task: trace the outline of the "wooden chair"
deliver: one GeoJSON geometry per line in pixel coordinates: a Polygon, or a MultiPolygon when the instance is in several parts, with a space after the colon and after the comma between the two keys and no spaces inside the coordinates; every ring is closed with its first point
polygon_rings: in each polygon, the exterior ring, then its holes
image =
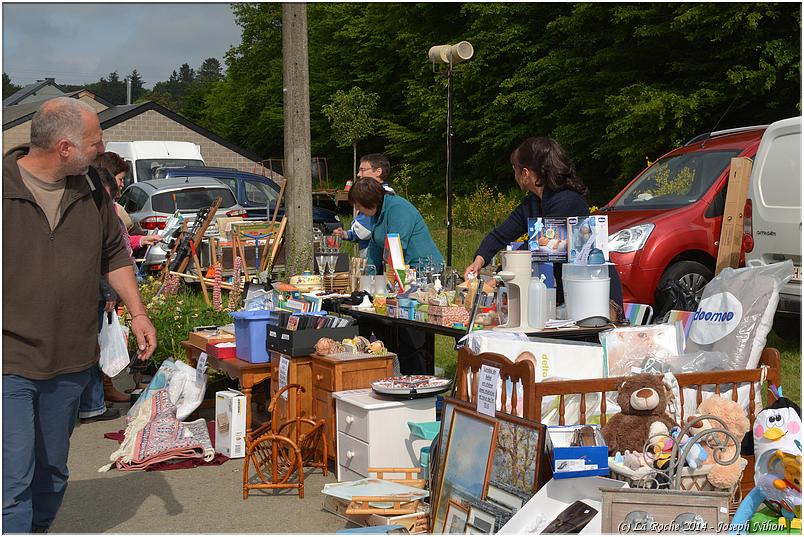
{"type": "Polygon", "coordinates": [[[288,384],[276,392],[272,398],[269,407],[272,419],[253,431],[246,441],[246,455],[244,463],[243,488],[243,497],[247,500],[250,489],[271,489],[298,488],[299,498],[304,498],[304,466],[322,468],[324,477],[328,474],[327,463],[328,458],[324,419],[293,417],[281,423],[276,417],[275,408],[278,400],[284,392],[289,392],[287,396],[296,398],[294,407],[299,408],[298,395],[306,391],[300,384],[288,384]],[[249,470],[250,462],[254,467],[259,482],[250,482],[249,470]],[[295,473],[297,477],[295,481],[290,481],[295,473]],[[317,458],[320,446],[321,458],[317,458]]]}
{"type": "MultiPolygon", "coordinates": [[[[483,364],[499,368],[504,389],[509,381],[512,387],[510,404],[511,414],[530,420],[537,421],[540,414],[535,395],[535,370],[533,362],[525,360],[514,363],[503,355],[492,353],[473,354],[468,348],[462,347],[458,353],[456,391],[457,398],[476,405],[478,383],[474,381],[478,372],[483,364]],[[517,384],[522,386],[522,411],[521,415],[515,411],[519,405],[517,384]]],[[[501,389],[501,411],[505,413],[509,406],[507,390],[501,389]]]]}
{"type": "MultiPolygon", "coordinates": [[[[606,393],[615,392],[624,377],[611,377],[580,380],[550,381],[531,383],[531,390],[526,383],[523,387],[525,399],[523,407],[527,417],[531,415],[534,421],[542,422],[542,401],[548,397],[558,397],[558,425],[586,424],[588,415],[596,409],[595,415],[599,414],[601,426],[606,423],[606,393]],[[566,402],[572,394],[580,396],[578,419],[568,423],[566,416],[566,402]],[[600,402],[593,408],[587,406],[587,395],[594,395],[600,402]]],[[[749,385],[748,418],[752,424],[759,409],[755,405],[757,385],[781,386],[781,360],[779,350],[772,348],[765,348],[756,369],[712,371],[675,374],[680,390],[681,419],[684,419],[685,388],[695,390],[696,407],[703,399],[703,389],[707,386],[714,386],[714,394],[738,400],[738,388],[740,383],[749,385]],[[721,394],[721,387],[725,384],[732,384],[731,389],[721,394]]],[[[465,348],[458,353],[458,397],[471,402],[475,401],[476,387],[473,395],[467,395],[465,372],[468,368],[476,372],[482,362],[501,367],[501,375],[515,376],[516,367],[524,363],[514,364],[501,355],[490,353],[475,355],[465,348]]],[[[743,494],[747,494],[753,487],[754,456],[746,456],[748,463],[740,483],[743,494]]],[[[767,403],[771,404],[777,398],[768,388],[767,393],[767,403]]]]}

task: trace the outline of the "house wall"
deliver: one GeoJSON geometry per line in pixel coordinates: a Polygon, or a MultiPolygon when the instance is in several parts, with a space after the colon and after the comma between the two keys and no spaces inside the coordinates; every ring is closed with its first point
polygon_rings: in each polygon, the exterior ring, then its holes
{"type": "Polygon", "coordinates": [[[212,140],[153,110],[149,110],[132,118],[104,130],[104,140],[109,141],[126,141],[149,140],[176,141],[189,141],[199,145],[205,162],[207,166],[229,167],[253,173],[260,173],[260,164],[243,156],[212,140]]]}
{"type": "Polygon", "coordinates": [[[21,144],[27,144],[30,140],[30,121],[28,121],[3,131],[3,155],[10,149],[21,144]]]}

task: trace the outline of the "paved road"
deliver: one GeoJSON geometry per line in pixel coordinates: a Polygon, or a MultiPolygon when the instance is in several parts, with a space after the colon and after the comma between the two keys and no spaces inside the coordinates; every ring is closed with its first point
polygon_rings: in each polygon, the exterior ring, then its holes
{"type": "MultiPolygon", "coordinates": [[[[301,501],[294,490],[275,493],[252,492],[248,500],[242,500],[243,459],[233,459],[219,466],[209,466],[190,469],[153,472],[126,472],[115,470],[99,474],[97,469],[109,462],[109,456],[118,446],[117,442],[103,438],[102,434],[126,428],[122,417],[116,420],[77,425],[72,437],[69,465],[71,475],[70,482],[62,507],[51,529],[51,533],[332,533],[349,525],[346,521],[321,509],[323,498],[320,492],[324,483],[336,481],[334,472],[324,477],[319,469],[311,469],[305,477],[305,498],[301,501]]],[[[123,373],[114,380],[119,389],[131,388],[134,382],[123,373]]],[[[212,419],[213,409],[200,411],[201,417],[212,419]]],[[[128,410],[128,404],[117,404],[123,414],[128,410]]]]}

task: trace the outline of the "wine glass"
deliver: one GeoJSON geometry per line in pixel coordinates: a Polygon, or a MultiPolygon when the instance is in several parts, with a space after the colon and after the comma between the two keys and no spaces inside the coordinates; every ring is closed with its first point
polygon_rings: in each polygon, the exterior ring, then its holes
{"type": "Polygon", "coordinates": [[[320,274],[323,278],[326,268],[327,260],[327,248],[320,248],[316,256],[316,260],[319,270],[320,274]]]}
{"type": "Polygon", "coordinates": [[[331,291],[334,292],[334,275],[338,259],[337,254],[331,253],[336,251],[334,248],[330,249],[330,253],[326,256],[327,258],[326,265],[327,263],[327,270],[330,276],[331,282],[331,291]]]}

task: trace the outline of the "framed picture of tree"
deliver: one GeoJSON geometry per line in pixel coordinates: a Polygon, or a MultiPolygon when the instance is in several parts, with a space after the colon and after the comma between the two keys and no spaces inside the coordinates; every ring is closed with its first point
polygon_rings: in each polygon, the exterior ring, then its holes
{"type": "MultiPolygon", "coordinates": [[[[498,428],[495,448],[493,454],[490,481],[505,483],[523,492],[533,495],[539,488],[541,464],[544,451],[544,427],[537,423],[497,412],[498,428]]],[[[548,476],[542,480],[549,480],[548,476]]]]}

